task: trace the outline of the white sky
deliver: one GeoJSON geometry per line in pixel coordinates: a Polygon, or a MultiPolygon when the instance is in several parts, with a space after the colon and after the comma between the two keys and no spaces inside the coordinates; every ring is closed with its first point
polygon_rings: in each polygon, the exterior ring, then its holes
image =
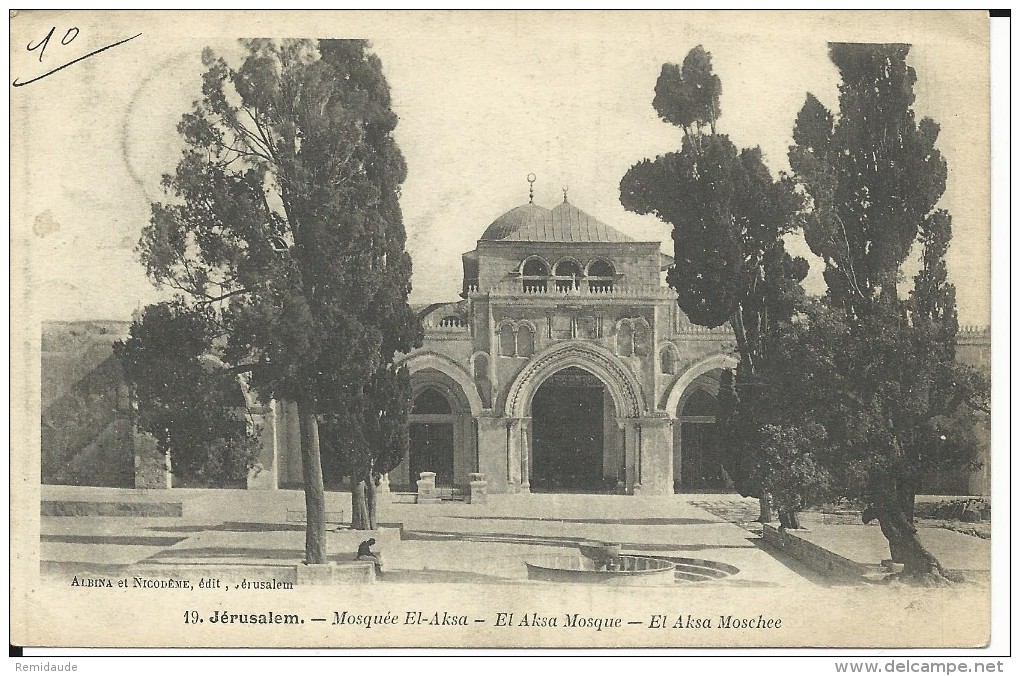
{"type": "MultiPolygon", "coordinates": [[[[461,283],[460,253],[471,250],[488,224],[500,214],[527,201],[527,173],[537,173],[535,202],[551,208],[562,199],[561,186],[569,185],[570,202],[634,238],[664,241],[664,251],[673,251],[668,227],[653,217],[630,214],[619,204],[618,181],[634,162],[679,148],[681,131],[659,121],[650,102],[662,62],[680,62],[692,46],[704,44],[723,85],[721,129],[739,145],[761,145],[772,171],[785,170],[794,119],[808,90],[835,109],[837,76],[826,54],[827,41],[909,41],[918,75],[916,110],[942,124],[939,146],[949,163],[949,184],[941,205],[953,214],[955,238],[949,256],[950,276],[957,285],[961,324],[988,324],[989,308],[987,21],[983,13],[969,14],[651,13],[559,13],[272,14],[40,13],[21,14],[11,23],[12,75],[23,80],[139,31],[143,36],[25,87],[12,88],[12,244],[15,282],[26,282],[24,299],[36,319],[129,318],[134,307],[158,299],[133,251],[153,199],[160,199],[159,175],[174,168],[181,145],[173,127],[199,91],[200,51],[207,44],[224,53],[235,50],[234,38],[247,35],[369,38],[382,61],[400,119],[396,137],[410,167],[401,202],[415,268],[413,302],[456,299],[461,283]],[[43,37],[52,25],[58,27],[41,63],[23,47],[43,37]],[[66,48],[58,42],[71,25],[80,29],[66,48]]],[[[815,291],[821,264],[814,263],[815,291]]]]}

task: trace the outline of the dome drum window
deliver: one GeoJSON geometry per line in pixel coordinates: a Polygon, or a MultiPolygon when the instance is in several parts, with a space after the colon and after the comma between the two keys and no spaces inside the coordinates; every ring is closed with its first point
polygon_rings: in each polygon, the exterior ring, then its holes
{"type": "Polygon", "coordinates": [[[612,292],[616,275],[615,269],[611,262],[604,259],[597,259],[588,266],[587,276],[589,292],[594,293],[607,293],[612,292]]]}
{"type": "Polygon", "coordinates": [[[580,289],[581,281],[583,274],[580,264],[572,260],[563,260],[556,265],[555,272],[555,282],[557,291],[562,292],[574,291],[580,289]]]}
{"type": "Polygon", "coordinates": [[[549,267],[541,258],[529,258],[523,264],[521,270],[523,291],[527,293],[545,293],[548,288],[549,267]]]}
{"type": "Polygon", "coordinates": [[[547,293],[554,290],[559,293],[577,293],[612,294],[617,277],[615,267],[610,261],[600,258],[589,263],[586,271],[578,261],[572,258],[566,258],[558,262],[551,269],[549,264],[541,258],[534,256],[524,260],[519,270],[522,292],[527,293],[547,293]]]}

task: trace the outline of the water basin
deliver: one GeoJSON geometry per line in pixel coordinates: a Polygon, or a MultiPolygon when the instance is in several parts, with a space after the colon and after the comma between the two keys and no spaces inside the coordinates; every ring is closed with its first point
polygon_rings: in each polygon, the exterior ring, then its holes
{"type": "Polygon", "coordinates": [[[674,584],[675,563],[663,559],[626,555],[617,556],[615,568],[608,568],[589,557],[581,555],[551,555],[533,557],[526,561],[529,579],[553,582],[637,586],[652,586],[674,584]]]}

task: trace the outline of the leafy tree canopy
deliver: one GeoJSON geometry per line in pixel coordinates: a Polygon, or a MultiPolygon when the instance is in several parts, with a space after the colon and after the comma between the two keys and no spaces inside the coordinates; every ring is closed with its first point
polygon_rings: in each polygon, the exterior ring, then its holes
{"type": "Polygon", "coordinates": [[[812,251],[826,262],[825,277],[831,295],[838,303],[856,307],[872,302],[877,293],[896,297],[899,268],[909,255],[919,231],[938,227],[927,222],[938,217],[933,210],[944,190],[947,172],[946,162],[935,145],[940,127],[928,117],[917,121],[913,110],[915,70],[906,63],[909,45],[869,45],[831,43],[829,53],[841,76],[838,115],[829,111],[810,93],[797,118],[788,160],[811,200],[813,206],[805,223],[805,238],[812,251]]]}
{"type": "Polygon", "coordinates": [[[398,199],[407,168],[392,135],[397,122],[379,60],[362,40],[243,40],[244,56],[236,67],[207,49],[203,53],[202,95],[177,126],[187,145],[175,172],[163,178],[168,201],[153,205],[150,223],[143,232],[138,251],[152,281],[180,292],[179,303],[208,323],[206,346],[234,373],[247,373],[260,398],[296,401],[299,409],[308,518],[307,561],[322,562],[324,519],[317,416],[331,412],[360,430],[361,419],[345,415],[348,405],[372,397],[364,391],[386,372],[395,355],[421,343],[421,326],[407,304],[412,262],[404,249],[406,238],[398,199]]]}

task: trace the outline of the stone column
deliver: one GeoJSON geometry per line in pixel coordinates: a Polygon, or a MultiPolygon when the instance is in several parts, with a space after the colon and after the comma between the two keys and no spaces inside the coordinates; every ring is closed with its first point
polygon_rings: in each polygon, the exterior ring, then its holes
{"type": "Polygon", "coordinates": [[[623,492],[630,494],[635,493],[635,486],[640,485],[639,474],[635,426],[633,419],[625,418],[618,418],[617,423],[620,430],[620,441],[622,446],[623,466],[623,492]]]}
{"type": "Polygon", "coordinates": [[[507,479],[508,475],[507,435],[506,418],[483,416],[478,418],[478,438],[479,442],[478,459],[478,473],[484,473],[488,483],[487,490],[491,493],[504,493],[509,492],[507,479]]]}
{"type": "Polygon", "coordinates": [[[673,476],[672,421],[666,416],[640,418],[636,425],[637,456],[639,472],[638,477],[639,481],[635,483],[635,494],[648,495],[671,495],[673,491],[673,476]]]}
{"type": "Polygon", "coordinates": [[[520,428],[521,432],[520,437],[520,475],[521,479],[520,490],[524,493],[530,493],[530,478],[531,450],[530,446],[531,434],[531,418],[525,418],[521,420],[520,428]]]}
{"type": "Polygon", "coordinates": [[[507,439],[507,480],[508,492],[515,493],[521,491],[522,445],[522,419],[516,418],[506,419],[507,439]]]}
{"type": "Polygon", "coordinates": [[[278,470],[279,452],[279,442],[277,432],[277,407],[276,400],[271,400],[268,406],[255,409],[250,412],[254,428],[260,437],[260,450],[256,464],[249,472],[247,480],[247,489],[252,490],[277,490],[279,483],[278,470]]]}

